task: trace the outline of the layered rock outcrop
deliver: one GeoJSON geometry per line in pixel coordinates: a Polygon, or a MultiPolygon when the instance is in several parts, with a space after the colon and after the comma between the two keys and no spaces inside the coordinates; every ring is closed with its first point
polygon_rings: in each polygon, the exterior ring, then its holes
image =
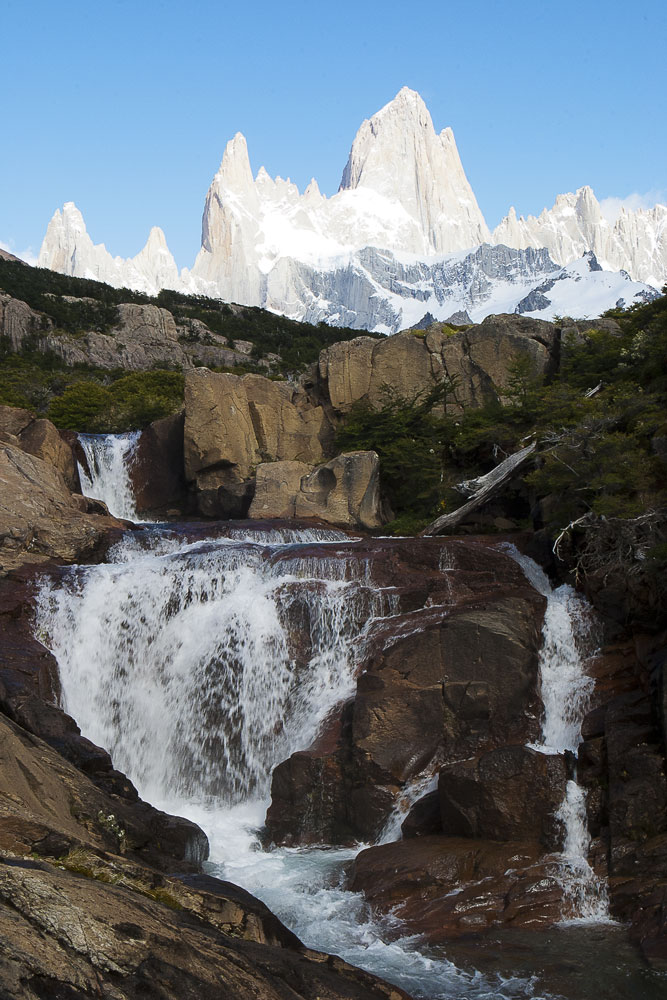
{"type": "Polygon", "coordinates": [[[347,413],[355,402],[364,401],[375,407],[382,405],[387,389],[406,398],[413,398],[432,389],[446,377],[455,383],[447,399],[449,411],[456,412],[462,407],[476,407],[501,397],[513,367],[520,361],[526,362],[536,377],[553,373],[557,364],[559,340],[558,330],[553,324],[518,316],[500,315],[487,317],[480,325],[458,332],[444,324],[434,323],[422,337],[409,330],[383,341],[361,338],[336,344],[322,352],[319,363],[319,375],[334,410],[347,413]]]}
{"type": "MultiPolygon", "coordinates": [[[[314,405],[303,389],[252,375],[241,377],[196,369],[186,375],[185,396],[184,458],[186,479],[194,485],[202,513],[218,516],[246,516],[254,490],[254,477],[258,466],[264,462],[300,462],[307,469],[321,462],[331,437],[331,430],[321,406],[314,405]]],[[[274,510],[261,516],[280,516],[280,510],[274,510]]]]}

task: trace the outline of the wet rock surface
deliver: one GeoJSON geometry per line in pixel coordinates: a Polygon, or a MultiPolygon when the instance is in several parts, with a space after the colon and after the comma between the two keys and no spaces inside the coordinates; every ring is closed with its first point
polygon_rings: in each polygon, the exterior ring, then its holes
{"type": "Polygon", "coordinates": [[[394,915],[405,921],[409,930],[426,935],[430,942],[438,943],[463,935],[482,932],[495,925],[518,927],[546,927],[558,921],[561,915],[562,893],[555,861],[544,856],[539,844],[535,842],[498,843],[488,840],[436,836],[426,836],[413,840],[407,840],[371,848],[357,855],[350,879],[350,888],[362,892],[373,906],[384,912],[391,910],[394,915]]]}
{"type": "Polygon", "coordinates": [[[174,508],[182,512],[187,506],[187,485],[184,472],[184,412],[153,422],[141,433],[129,472],[135,501],[135,508],[139,514],[163,515],[174,508]]]}
{"type": "MultiPolygon", "coordinates": [[[[537,654],[545,600],[528,586],[516,564],[501,552],[464,542],[425,540],[408,541],[379,540],[366,546],[370,575],[377,584],[395,586],[394,600],[400,613],[377,622],[367,635],[354,702],[338,719],[324,751],[321,742],[280,764],[274,771],[272,804],[267,815],[267,830],[277,842],[339,841],[341,829],[349,831],[347,837],[368,841],[378,835],[401,788],[426,769],[436,770],[450,760],[499,745],[535,738],[538,729],[537,654]],[[344,795],[332,789],[341,785],[344,795]]],[[[354,550],[364,559],[364,544],[354,550]]]]}
{"type": "Polygon", "coordinates": [[[564,754],[548,755],[524,746],[508,745],[492,750],[478,758],[447,764],[440,770],[439,789],[442,829],[445,834],[502,841],[535,839],[547,850],[562,849],[562,828],[555,815],[565,796],[566,785],[574,770],[574,760],[570,761],[564,754]]]}

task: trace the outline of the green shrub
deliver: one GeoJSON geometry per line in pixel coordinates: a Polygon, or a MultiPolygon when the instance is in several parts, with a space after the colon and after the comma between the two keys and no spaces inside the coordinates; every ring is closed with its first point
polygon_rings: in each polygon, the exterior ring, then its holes
{"type": "Polygon", "coordinates": [[[106,414],[110,411],[113,397],[110,391],[96,382],[87,380],[75,383],[66,389],[62,395],[51,402],[48,412],[48,416],[58,428],[74,430],[86,430],[92,432],[101,432],[105,430],[106,414]]]}

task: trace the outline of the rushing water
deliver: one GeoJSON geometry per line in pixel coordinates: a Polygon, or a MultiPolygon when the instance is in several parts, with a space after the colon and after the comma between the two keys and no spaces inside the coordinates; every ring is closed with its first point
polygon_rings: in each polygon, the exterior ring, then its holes
{"type": "MultiPolygon", "coordinates": [[[[539,663],[540,689],[544,710],[541,742],[532,748],[548,754],[570,751],[576,755],[581,741],[582,722],[589,705],[595,682],[585,671],[585,654],[591,651],[591,613],[585,601],[568,585],[552,588],[549,579],[539,565],[510,545],[503,545],[504,550],[517,561],[533,587],[547,599],[539,663]]],[[[567,782],[565,797],[556,815],[564,829],[564,842],[560,866],[560,879],[563,889],[563,917],[568,920],[590,922],[609,922],[609,904],[606,883],[593,870],[587,861],[591,837],[588,831],[585,790],[574,779],[567,782]]]]}
{"type": "MultiPolygon", "coordinates": [[[[133,532],[113,549],[104,565],[70,568],[58,585],[44,582],[38,600],[38,632],[58,659],[66,709],[76,718],[86,736],[109,749],[117,766],[128,773],[144,797],[158,806],[196,820],[207,832],[211,845],[210,872],[244,886],[268,904],[310,947],[336,953],[421,997],[490,1000],[547,997],[530,972],[518,975],[453,963],[441,950],[426,949],[391,917],[374,920],[362,896],[344,889],[345,871],[358,849],[261,849],[257,835],[265,814],[272,765],[310,742],[331,709],[354,692],[356,670],[372,622],[395,611],[393,593],[374,584],[371,565],[355,554],[355,543],[336,530],[265,530],[229,525],[222,536],[192,539],[165,525],[133,532]]],[[[553,589],[538,566],[513,551],[529,579],[548,599],[540,671],[545,713],[542,740],[536,748],[549,753],[576,750],[591,686],[581,653],[587,609],[570,588],[553,589]]],[[[593,922],[606,919],[605,893],[586,861],[589,842],[583,789],[572,780],[559,813],[566,835],[560,867],[568,912],[593,922]]],[[[400,824],[411,804],[433,787],[433,776],[427,768],[401,795],[380,839],[385,843],[400,836],[400,824]]],[[[446,559],[441,568],[446,579],[451,568],[446,559]]]]}
{"type": "MultiPolygon", "coordinates": [[[[38,601],[38,633],[58,657],[65,707],[77,720],[86,736],[111,750],[115,764],[130,775],[143,796],[155,804],[198,821],[210,837],[212,873],[241,884],[263,900],[311,947],[335,953],[402,986],[416,996],[497,1000],[536,996],[531,977],[462,971],[442,955],[428,954],[391,919],[374,920],[362,896],[343,889],[344,868],[359,850],[293,849],[260,850],[257,832],[266,811],[271,765],[309,743],[331,708],[354,692],[355,672],[371,622],[394,611],[394,595],[373,584],[370,566],[354,554],[354,543],[336,531],[272,532],[230,528],[225,536],[190,542],[171,529],[157,527],[130,534],[111,551],[107,564],[72,568],[58,584],[44,583],[38,601]],[[327,555],[330,542],[338,545],[335,556],[327,555]]],[[[427,789],[432,776],[426,773],[403,793],[383,839],[397,835],[404,810],[427,789]]]]}
{"type": "Polygon", "coordinates": [[[86,457],[87,469],[79,462],[79,472],[83,495],[103,501],[113,516],[131,520],[137,520],[136,508],[129,473],[130,463],[140,438],[140,432],[135,431],[126,434],[104,435],[81,434],[77,437],[86,457]]]}
{"type": "MultiPolygon", "coordinates": [[[[353,692],[355,667],[367,624],[390,608],[391,598],[365,582],[366,567],[355,559],[301,556],[301,545],[286,544],[266,533],[262,544],[227,537],[190,542],[168,532],[130,535],[116,546],[107,564],[73,570],[62,585],[41,590],[39,618],[59,663],[66,710],[78,721],[89,737],[109,749],[118,767],[130,773],[148,799],[213,799],[230,804],[267,793],[272,765],[311,741],[329,710],[353,692]]],[[[319,531],[303,532],[301,542],[320,541],[319,531]]]]}

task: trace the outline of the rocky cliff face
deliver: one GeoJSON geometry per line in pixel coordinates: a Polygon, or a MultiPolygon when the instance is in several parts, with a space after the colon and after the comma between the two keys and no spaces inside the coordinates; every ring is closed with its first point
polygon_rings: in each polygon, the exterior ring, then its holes
{"type": "Polygon", "coordinates": [[[384,341],[361,338],[336,344],[320,353],[319,374],[322,389],[337,412],[346,413],[356,401],[365,400],[375,407],[382,404],[384,385],[406,398],[412,398],[441,382],[447,376],[456,381],[457,386],[449,401],[450,412],[456,412],[460,407],[479,406],[498,398],[512,365],[521,358],[526,359],[537,376],[542,376],[555,371],[559,341],[558,328],[546,322],[517,316],[490,316],[481,324],[459,332],[435,322],[422,337],[406,331],[384,341]]]}
{"type": "Polygon", "coordinates": [[[314,516],[344,526],[374,527],[387,519],[379,497],[377,459],[363,453],[335,457],[333,445],[335,429],[354,404],[363,401],[380,408],[387,388],[405,398],[413,398],[450,378],[457,384],[446,405],[452,414],[499,398],[514,363],[525,358],[537,377],[552,373],[557,365],[560,330],[550,323],[517,316],[494,316],[475,328],[458,332],[436,323],[422,337],[408,331],[382,341],[363,337],[335,344],[321,353],[318,366],[296,386],[254,375],[238,376],[196,369],[186,374],[184,444],[186,479],[194,488],[198,510],[207,516],[258,517],[314,516]]]}
{"type": "Polygon", "coordinates": [[[80,335],[56,329],[53,322],[47,315],[31,308],[23,301],[0,293],[0,338],[4,338],[13,352],[31,349],[53,355],[69,366],[82,364],[110,370],[121,368],[131,372],[159,367],[183,368],[205,364],[223,367],[231,367],[248,362],[247,355],[232,348],[226,338],[214,333],[202,322],[195,319],[179,326],[169,310],[150,304],[120,303],[117,324],[108,332],[102,333],[92,329],[80,335]]]}

